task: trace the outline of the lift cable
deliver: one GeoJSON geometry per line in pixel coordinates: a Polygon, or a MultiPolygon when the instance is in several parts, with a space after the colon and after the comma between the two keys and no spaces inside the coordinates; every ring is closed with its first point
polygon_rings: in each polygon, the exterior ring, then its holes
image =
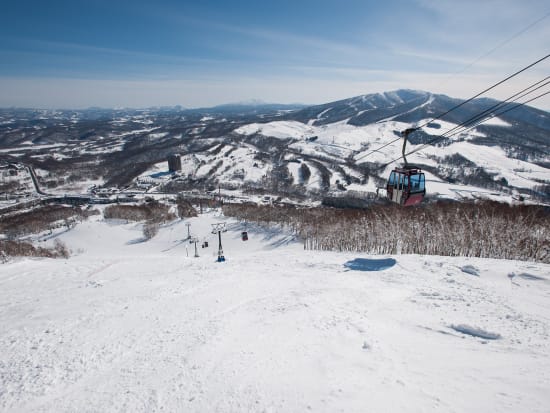
{"type": "MultiPolygon", "coordinates": [[[[549,94],[550,94],[550,90],[545,92],[528,100],[524,102],[518,103],[515,105],[505,110],[503,110],[490,116],[486,118],[481,120],[473,125],[470,126],[463,130],[456,132],[449,136],[452,136],[473,129],[479,125],[493,118],[501,115],[533,101],[549,94]]],[[[423,149],[425,148],[420,148],[423,149]]]]}
{"type": "Polygon", "coordinates": [[[528,65],[489,87],[470,98],[453,107],[442,114],[425,123],[421,125],[416,127],[417,130],[423,127],[436,120],[440,119],[444,116],[478,97],[500,85],[534,66],[550,57],[550,54],[547,55],[532,63],[528,65]]]}
{"type": "MultiPolygon", "coordinates": [[[[487,121],[495,117],[503,114],[531,102],[544,96],[550,94],[550,91],[547,91],[524,102],[519,103],[507,109],[492,115],[463,130],[455,132],[448,136],[438,136],[435,138],[424,144],[420,147],[408,152],[405,156],[415,153],[424,149],[428,146],[441,139],[447,137],[451,137],[463,132],[470,130],[487,121]]],[[[402,158],[402,155],[385,164],[379,168],[382,169],[395,162],[402,158]]]]}
{"type": "MultiPolygon", "coordinates": [[[[417,126],[413,129],[420,129],[423,127],[428,125],[434,121],[440,119],[444,116],[468,103],[476,98],[500,85],[516,76],[550,57],[550,54],[547,55],[532,63],[519,70],[511,75],[480,92],[474,96],[470,98],[451,108],[440,115],[431,119],[431,120],[419,126],[417,126]]],[[[403,138],[399,137],[363,155],[356,159],[356,162],[361,159],[365,158],[396,142],[403,138]]]]}
{"type": "Polygon", "coordinates": [[[359,160],[364,158],[374,153],[379,151],[384,148],[402,139],[401,135],[400,137],[397,138],[383,145],[378,148],[373,150],[366,154],[356,159],[356,163],[359,160]]]}
{"type": "MultiPolygon", "coordinates": [[[[405,155],[407,156],[414,153],[424,149],[428,146],[441,139],[446,137],[450,137],[463,132],[467,130],[470,130],[483,123],[497,116],[501,115],[524,105],[540,98],[549,94],[550,94],[550,91],[547,91],[532,98],[526,101],[517,104],[507,109],[494,114],[461,131],[457,131],[448,136],[438,136],[418,148],[412,150],[405,155]]],[[[381,166],[380,169],[383,169],[402,158],[404,156],[400,156],[381,166]]]]}
{"type": "Polygon", "coordinates": [[[535,83],[511,96],[505,100],[499,102],[480,113],[474,116],[467,120],[462,122],[451,129],[442,134],[441,137],[449,137],[446,135],[452,134],[448,136],[454,136],[456,130],[462,128],[466,129],[468,125],[474,123],[478,120],[484,118],[488,114],[496,110],[507,106],[543,87],[550,84],[550,76],[547,77],[535,83]]]}
{"type": "Polygon", "coordinates": [[[473,61],[467,65],[457,72],[453,73],[444,80],[447,81],[451,79],[457,75],[464,72],[478,62],[518,37],[532,28],[543,20],[550,16],[550,11],[544,15],[531,23],[527,26],[514,34],[488,51],[478,57],[473,61]]]}

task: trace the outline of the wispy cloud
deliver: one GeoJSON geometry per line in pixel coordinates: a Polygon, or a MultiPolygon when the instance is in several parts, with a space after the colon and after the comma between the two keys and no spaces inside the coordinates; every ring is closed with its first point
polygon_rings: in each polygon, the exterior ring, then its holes
{"type": "Polygon", "coordinates": [[[151,52],[147,51],[106,47],[102,47],[80,43],[49,41],[40,39],[20,38],[16,41],[28,49],[25,53],[57,54],[75,53],[82,56],[108,55],[112,57],[119,56],[143,59],[153,61],[173,61],[185,63],[218,63],[219,59],[191,57],[175,54],[151,52]]]}
{"type": "Polygon", "coordinates": [[[313,51],[321,51],[326,54],[331,54],[357,56],[364,52],[363,48],[353,44],[337,42],[322,38],[302,35],[286,31],[281,31],[269,30],[261,28],[246,28],[221,24],[214,25],[223,30],[241,34],[253,38],[276,43],[291,45],[295,48],[300,49],[305,53],[310,53],[313,51]]]}
{"type": "MultiPolygon", "coordinates": [[[[265,12],[263,6],[245,8],[242,4],[212,7],[208,4],[178,5],[174,3],[137,3],[132,15],[137,20],[127,23],[136,31],[104,26],[101,33],[87,33],[76,24],[68,31],[54,29],[50,32],[14,31],[0,39],[0,106],[13,104],[32,106],[32,98],[41,106],[83,106],[97,105],[146,106],[161,104],[181,104],[185,106],[200,106],[253,98],[269,101],[319,103],[361,94],[401,88],[421,89],[461,97],[477,92],[546,53],[550,36],[545,0],[529,0],[529,7],[512,0],[478,2],[474,1],[415,0],[401,3],[399,9],[388,3],[358,4],[351,11],[342,4],[329,9],[341,11],[345,18],[327,14],[328,8],[321,4],[312,11],[301,3],[276,5],[277,17],[265,12]],[[76,30],[81,36],[67,36],[76,30]]],[[[525,75],[526,81],[547,74],[549,67],[540,65],[525,75]]],[[[117,18],[125,17],[124,9],[117,18]]]]}
{"type": "MultiPolygon", "coordinates": [[[[439,62],[444,63],[452,67],[460,67],[469,65],[472,61],[472,60],[461,55],[443,52],[439,52],[423,49],[403,48],[397,45],[389,48],[397,55],[402,56],[406,59],[411,58],[431,62],[439,62]]],[[[493,61],[485,60],[478,65],[487,68],[494,68],[500,65],[498,61],[493,61]]]]}
{"type": "Polygon", "coordinates": [[[284,58],[290,52],[307,56],[318,55],[340,57],[358,57],[364,54],[365,48],[359,44],[346,42],[341,42],[317,36],[313,36],[287,30],[277,30],[263,26],[257,26],[250,24],[245,26],[229,24],[225,21],[219,21],[211,19],[202,19],[171,11],[161,13],[162,18],[178,25],[191,26],[199,31],[218,32],[222,37],[216,37],[216,41],[208,46],[225,51],[232,48],[240,53],[245,54],[284,58]],[[225,35],[236,35],[248,41],[238,43],[234,48],[229,41],[224,41],[228,37],[225,35]]]}
{"type": "Polygon", "coordinates": [[[532,48],[547,44],[548,37],[540,37],[541,33],[550,33],[550,26],[548,22],[550,15],[550,5],[547,0],[536,0],[522,1],[510,0],[488,1],[466,0],[461,1],[431,0],[416,0],[420,6],[433,13],[424,29],[430,36],[434,36],[444,44],[457,46],[466,51],[470,50],[474,51],[479,47],[496,46],[501,43],[511,41],[513,36],[516,43],[528,42],[532,48]]]}

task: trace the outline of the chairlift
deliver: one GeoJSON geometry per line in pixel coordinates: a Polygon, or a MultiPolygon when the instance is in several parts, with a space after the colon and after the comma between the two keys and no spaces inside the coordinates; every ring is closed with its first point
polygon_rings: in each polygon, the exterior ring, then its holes
{"type": "Polygon", "coordinates": [[[404,139],[402,151],[405,166],[396,168],[392,171],[388,180],[386,188],[387,199],[402,206],[410,206],[420,203],[423,199],[426,193],[425,186],[425,176],[421,169],[417,167],[410,166],[406,160],[405,152],[408,135],[416,130],[416,128],[409,128],[402,132],[404,139]]]}
{"type": "Polygon", "coordinates": [[[247,231],[243,231],[241,234],[242,241],[247,241],[248,239],[248,235],[247,231]]]}

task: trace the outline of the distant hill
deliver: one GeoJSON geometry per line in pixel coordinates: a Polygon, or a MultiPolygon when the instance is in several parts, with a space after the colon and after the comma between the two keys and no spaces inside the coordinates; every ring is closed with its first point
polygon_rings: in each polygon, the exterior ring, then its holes
{"type": "Polygon", "coordinates": [[[187,112],[220,114],[247,114],[251,115],[260,114],[268,114],[282,112],[292,112],[303,108],[307,105],[297,104],[287,104],[267,103],[260,101],[248,101],[250,102],[231,103],[205,108],[189,109],[187,112]]]}
{"type": "MultiPolygon", "coordinates": [[[[361,126],[389,119],[411,123],[438,116],[464,101],[463,100],[429,92],[408,90],[396,90],[396,91],[364,95],[320,105],[306,107],[286,117],[289,119],[296,120],[306,123],[313,119],[313,125],[319,125],[337,122],[347,119],[349,124],[361,126]]],[[[546,130],[550,130],[550,113],[527,106],[523,106],[501,116],[504,120],[512,122],[517,121],[546,130]]],[[[480,97],[446,115],[443,120],[459,124],[486,110],[500,101],[480,97]]]]}
{"type": "Polygon", "coordinates": [[[397,90],[365,95],[314,106],[267,104],[256,101],[191,110],[178,107],[138,109],[39,110],[33,109],[0,109],[0,161],[6,163],[21,162],[35,166],[44,185],[52,188],[89,180],[108,186],[134,187],[144,177],[157,190],[174,191],[223,187],[242,193],[256,192],[298,198],[320,199],[328,195],[376,193],[377,187],[382,187],[391,169],[398,164],[401,151],[400,131],[420,124],[424,127],[409,136],[409,149],[417,151],[408,159],[423,168],[429,176],[428,194],[434,197],[458,198],[471,197],[508,197],[517,192],[538,201],[550,201],[550,113],[525,106],[496,117],[470,130],[442,137],[448,131],[496,104],[492,99],[477,99],[433,122],[429,121],[464,101],[424,91],[397,90]],[[181,154],[183,170],[176,175],[164,174],[167,157],[174,153],[181,154]],[[397,160],[392,165],[381,167],[391,160],[397,160]]]}

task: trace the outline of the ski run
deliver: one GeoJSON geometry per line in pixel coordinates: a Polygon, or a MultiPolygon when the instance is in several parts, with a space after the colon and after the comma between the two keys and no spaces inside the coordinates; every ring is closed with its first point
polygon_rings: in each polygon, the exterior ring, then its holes
{"type": "Polygon", "coordinates": [[[267,230],[226,218],[213,211],[198,217],[166,224],[152,240],[143,240],[142,225],[94,217],[65,232],[42,237],[41,245],[49,245],[59,238],[73,251],[69,260],[17,258],[0,266],[0,412],[509,412],[550,412],[550,265],[527,262],[434,256],[372,256],[363,254],[308,251],[288,233],[274,229],[267,230]],[[228,231],[221,234],[226,262],[217,263],[218,235],[212,233],[212,224],[225,222],[228,231]],[[197,252],[187,238],[188,222],[191,235],[198,239],[197,252]],[[243,230],[248,231],[249,240],[240,239],[243,230]]]}

